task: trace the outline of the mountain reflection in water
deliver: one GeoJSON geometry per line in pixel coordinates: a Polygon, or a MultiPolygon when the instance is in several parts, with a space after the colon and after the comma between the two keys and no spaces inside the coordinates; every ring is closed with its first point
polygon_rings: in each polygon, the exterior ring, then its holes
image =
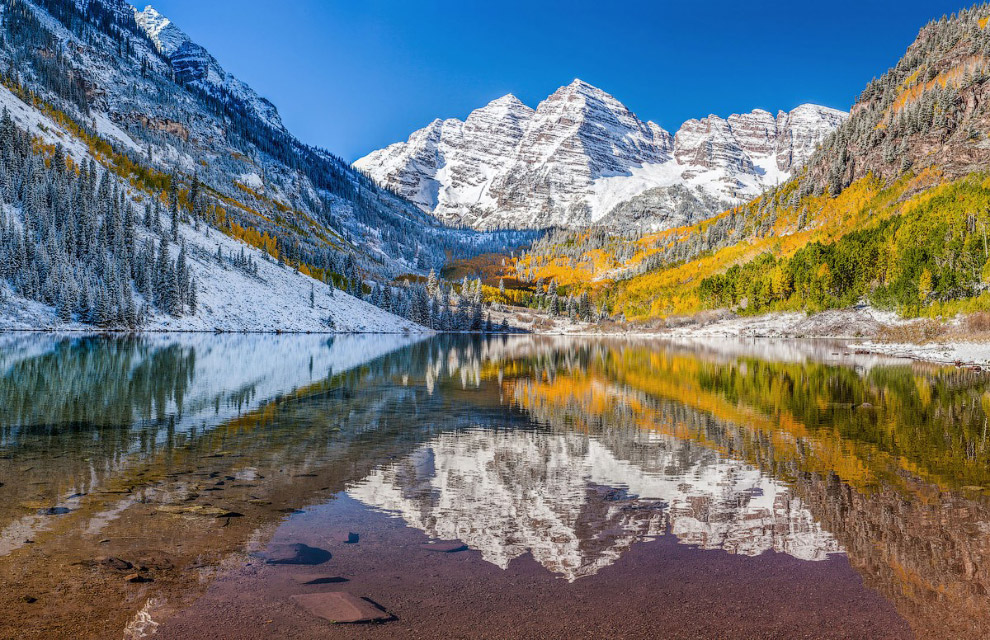
{"type": "Polygon", "coordinates": [[[342,491],[366,506],[360,512],[398,524],[374,511],[394,515],[431,538],[462,541],[500,572],[531,556],[561,592],[618,576],[659,542],[710,557],[773,559],[820,567],[838,562],[891,603],[917,636],[980,638],[990,626],[990,449],[987,431],[990,383],[982,372],[846,354],[842,344],[815,342],[601,340],[526,336],[490,339],[442,336],[423,341],[401,336],[158,336],[118,338],[0,335],[0,582],[7,585],[0,595],[0,637],[20,637],[26,628],[43,637],[106,637],[105,629],[156,624],[192,606],[230,566],[244,566],[244,552],[258,551],[296,519],[294,510],[332,503],[342,491]],[[109,555],[147,568],[154,580],[134,587],[101,560],[109,555]]]}
{"type": "Polygon", "coordinates": [[[691,442],[660,434],[623,429],[607,440],[579,433],[551,433],[535,430],[477,430],[440,434],[402,461],[378,469],[347,492],[368,505],[399,514],[407,523],[440,540],[461,540],[499,568],[528,552],[544,567],[570,580],[590,575],[615,562],[633,543],[669,532],[685,543],[752,556],[771,550],[786,553],[805,560],[820,560],[840,548],[788,488],[745,463],[731,460],[691,442]]]}

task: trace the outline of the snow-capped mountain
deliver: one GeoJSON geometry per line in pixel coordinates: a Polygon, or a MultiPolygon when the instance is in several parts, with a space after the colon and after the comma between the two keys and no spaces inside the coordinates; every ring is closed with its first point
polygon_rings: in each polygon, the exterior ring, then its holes
{"type": "Polygon", "coordinates": [[[803,503],[786,486],[745,463],[732,460],[690,441],[631,429],[610,433],[643,455],[632,461],[611,449],[603,439],[576,432],[558,433],[519,430],[451,432],[440,434],[405,459],[378,469],[348,489],[349,496],[401,518],[436,539],[462,541],[495,565],[505,569],[511,560],[528,553],[547,569],[571,581],[594,574],[613,563],[636,542],[672,533],[681,543],[753,557],[772,550],[806,560],[822,560],[841,549],[836,540],[819,525],[803,503]]]}
{"type": "Polygon", "coordinates": [[[724,119],[714,115],[686,122],[674,136],[653,122],[644,122],[611,95],[578,79],[553,93],[533,110],[509,94],[471,113],[465,120],[437,120],[402,141],[358,159],[354,166],[442,220],[480,228],[558,226],[581,226],[597,223],[621,225],[633,220],[647,228],[665,228],[704,218],[753,197],[791,176],[810,156],[818,143],[848,116],[844,112],[809,104],[775,115],[761,110],[724,119]]]}

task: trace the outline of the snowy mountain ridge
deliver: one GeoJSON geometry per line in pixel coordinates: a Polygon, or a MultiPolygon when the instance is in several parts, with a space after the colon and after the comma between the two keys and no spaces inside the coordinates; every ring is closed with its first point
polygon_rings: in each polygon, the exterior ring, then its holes
{"type": "Polygon", "coordinates": [[[373,152],[353,163],[356,168],[444,221],[483,228],[559,226],[578,227],[590,224],[635,225],[653,230],[697,221],[756,196],[764,190],[786,180],[810,157],[819,142],[848,116],[843,111],[807,104],[774,115],[759,109],[747,114],[689,120],[673,135],[653,122],[641,120],[613,96],[580,80],[574,80],[531,109],[510,93],[473,112],[464,120],[437,120],[410,135],[409,139],[373,152]]]}
{"type": "Polygon", "coordinates": [[[163,56],[170,61],[180,81],[197,84],[208,91],[227,91],[250,107],[259,119],[275,129],[285,130],[274,104],[261,97],[247,85],[224,70],[212,55],[204,48],[195,42],[168,18],[161,14],[151,5],[147,5],[142,12],[132,7],[135,23],[144,30],[163,56]]]}

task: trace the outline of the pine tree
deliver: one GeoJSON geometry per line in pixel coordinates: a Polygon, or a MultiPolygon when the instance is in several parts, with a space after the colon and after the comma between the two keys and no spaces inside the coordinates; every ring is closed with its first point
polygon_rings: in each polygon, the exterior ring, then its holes
{"type": "Polygon", "coordinates": [[[198,303],[198,293],[197,291],[198,287],[196,279],[194,277],[190,284],[189,299],[188,301],[189,311],[191,315],[195,315],[197,313],[198,303]]]}
{"type": "Polygon", "coordinates": [[[427,284],[427,290],[431,297],[437,295],[438,286],[438,282],[435,270],[431,268],[428,275],[427,284]]]}
{"type": "Polygon", "coordinates": [[[171,217],[171,239],[173,243],[177,243],[179,235],[179,214],[177,199],[172,202],[170,211],[171,217]]]}

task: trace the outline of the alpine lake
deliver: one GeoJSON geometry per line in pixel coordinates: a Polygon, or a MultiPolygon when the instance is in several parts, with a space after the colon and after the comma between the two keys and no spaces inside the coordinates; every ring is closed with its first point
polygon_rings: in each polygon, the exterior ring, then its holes
{"type": "Polygon", "coordinates": [[[148,638],[983,638],[990,635],[990,376],[980,371],[857,354],[839,341],[601,339],[540,336],[263,335],[157,334],[127,337],[4,333],[0,345],[0,638],[148,638]]]}

